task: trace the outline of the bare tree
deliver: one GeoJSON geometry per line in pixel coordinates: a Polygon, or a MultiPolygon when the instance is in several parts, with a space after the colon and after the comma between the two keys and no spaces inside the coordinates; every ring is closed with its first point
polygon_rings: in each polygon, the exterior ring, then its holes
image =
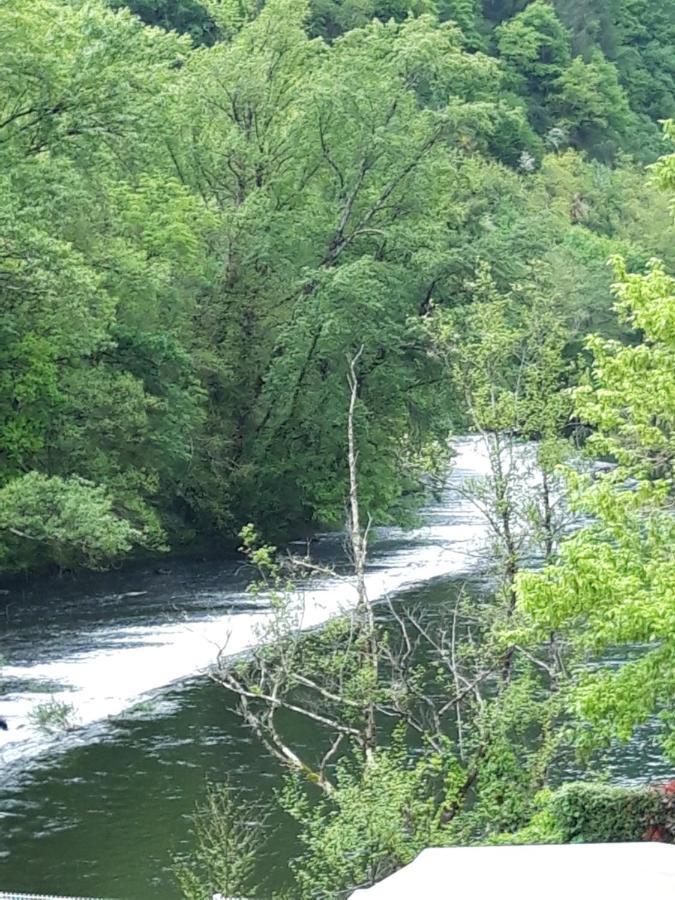
{"type": "Polygon", "coordinates": [[[270,547],[258,546],[253,528],[243,531],[244,549],[264,577],[257,588],[271,597],[271,611],[257,636],[259,642],[242,658],[228,656],[226,647],[220,651],[214,678],[236,697],[236,709],[269,753],[286,767],[300,773],[330,795],[334,786],[328,772],[338,753],[348,747],[371,760],[378,745],[378,731],[397,722],[405,723],[425,744],[440,750],[450,722],[462,731],[462,707],[482,702],[481,688],[495,669],[481,664],[477,670],[466,668],[458,648],[464,626],[458,600],[449,623],[428,623],[423,616],[386,597],[386,623],[378,623],[367,593],[366,570],[371,517],[363,528],[359,500],[356,419],[360,385],[358,367],[364,347],[348,359],[347,453],[349,476],[347,539],[354,575],[344,578],[345,590],[355,590],[355,602],[343,615],[316,632],[303,633],[303,576],[340,576],[307,558],[288,557],[282,562],[270,547]],[[288,716],[311,722],[325,741],[320,757],[311,760],[288,736],[288,716]],[[434,673],[433,678],[422,678],[420,672],[423,663],[434,673]]]}
{"type": "MultiPolygon", "coordinates": [[[[361,347],[347,362],[348,409],[346,422],[348,479],[346,539],[353,569],[342,581],[351,599],[341,615],[309,633],[303,629],[304,585],[318,576],[341,577],[308,557],[279,557],[273,548],[258,545],[253,528],[243,529],[244,550],[263,575],[258,588],[269,598],[271,609],[250,652],[236,659],[221,651],[214,677],[232,694],[238,712],[265,749],[284,766],[318,787],[329,801],[337,792],[336,760],[347,753],[360,762],[363,772],[376,770],[380,752],[386,749],[393,728],[403,729],[418,748],[454,763],[454,786],[451,794],[437,796],[439,827],[448,827],[472,802],[472,793],[482,773],[490,772],[494,736],[501,729],[500,704],[506,704],[514,681],[513,660],[518,653],[518,674],[526,670],[549,682],[555,670],[547,656],[535,648],[511,642],[506,648],[500,634],[505,619],[502,600],[478,604],[465,592],[450,597],[442,609],[414,609],[403,599],[383,598],[377,610],[368,598],[366,574],[371,517],[364,526],[359,500],[357,437],[361,383],[359,365],[364,351],[361,347]],[[294,719],[313,726],[313,751],[295,738],[294,719]]],[[[492,503],[492,492],[501,490],[499,507],[493,515],[494,534],[506,537],[513,568],[507,575],[511,588],[521,554],[519,518],[508,503],[515,475],[506,465],[512,448],[499,432],[489,436],[495,455],[485,494],[473,493],[475,503],[492,503]]],[[[539,770],[545,772],[547,744],[539,770]]]]}

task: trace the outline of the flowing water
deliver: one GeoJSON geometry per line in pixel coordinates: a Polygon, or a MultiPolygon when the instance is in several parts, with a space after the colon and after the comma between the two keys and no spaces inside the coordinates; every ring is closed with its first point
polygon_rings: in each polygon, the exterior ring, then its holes
{"type": "MultiPolygon", "coordinates": [[[[236,653],[250,646],[265,615],[265,599],[246,593],[247,574],[238,560],[218,562],[163,563],[161,569],[131,570],[14,590],[0,600],[3,668],[0,677],[0,714],[8,719],[9,731],[0,733],[0,889],[148,900],[178,897],[170,872],[171,856],[189,846],[189,818],[208,781],[228,779],[255,804],[270,796],[280,775],[227,706],[223,692],[206,675],[218,651],[236,653]],[[66,703],[77,729],[49,739],[37,725],[35,711],[46,703],[66,703]]],[[[486,471],[487,461],[476,440],[460,440],[449,489],[440,502],[424,510],[421,527],[408,531],[381,529],[373,545],[367,578],[370,599],[396,594],[411,602],[433,604],[484,571],[486,526],[482,516],[456,492],[457,486],[486,471]]],[[[615,778],[642,782],[667,773],[650,731],[609,762],[615,778]]],[[[353,590],[341,580],[326,578],[306,588],[304,625],[314,627],[354,603],[353,590]]],[[[313,544],[312,555],[338,565],[344,559],[340,535],[324,535],[313,544]]],[[[269,863],[283,868],[283,828],[269,863]]]]}

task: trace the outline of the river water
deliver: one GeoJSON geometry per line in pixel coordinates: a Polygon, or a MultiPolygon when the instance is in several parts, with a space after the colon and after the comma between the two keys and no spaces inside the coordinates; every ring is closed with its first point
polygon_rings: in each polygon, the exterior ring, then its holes
{"type": "MultiPolygon", "coordinates": [[[[179,897],[169,872],[173,855],[189,848],[189,818],[208,781],[228,779],[254,803],[265,800],[279,783],[279,773],[227,706],[223,692],[206,675],[220,649],[235,653],[250,646],[265,615],[265,600],[246,593],[247,573],[238,559],[197,563],[164,562],[161,568],[135,569],[18,589],[0,599],[3,665],[0,680],[0,714],[7,718],[10,730],[0,733],[0,889],[146,900],[179,897]],[[52,700],[69,704],[78,729],[56,738],[46,737],[35,724],[31,710],[52,700]]],[[[413,530],[380,529],[372,546],[367,579],[370,599],[394,595],[429,605],[444,599],[468,580],[479,583],[485,568],[486,525],[481,515],[456,489],[487,470],[487,459],[477,439],[459,440],[452,476],[442,501],[423,510],[421,525],[413,530]]],[[[649,731],[607,761],[611,774],[620,780],[641,782],[669,774],[649,731]]],[[[304,589],[304,625],[314,627],[353,603],[353,590],[342,581],[325,578],[304,589]]],[[[340,535],[323,535],[312,545],[313,556],[339,566],[344,557],[340,535]]],[[[270,865],[283,867],[283,833],[271,850],[270,865]]]]}

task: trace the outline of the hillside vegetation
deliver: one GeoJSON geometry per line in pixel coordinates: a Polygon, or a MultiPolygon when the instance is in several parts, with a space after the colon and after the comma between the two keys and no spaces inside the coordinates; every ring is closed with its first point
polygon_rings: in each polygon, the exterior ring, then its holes
{"type": "Polygon", "coordinates": [[[668,202],[643,166],[665,151],[658,121],[675,113],[674,10],[654,0],[534,0],[530,4],[454,0],[435,5],[273,0],[260,8],[226,2],[135,0],[129,10],[98,0],[3,0],[0,26],[0,565],[5,568],[101,566],[141,548],[156,550],[208,538],[229,539],[249,520],[276,537],[343,522],[346,491],[347,356],[363,345],[358,416],[361,503],[376,521],[404,521],[447,460],[447,436],[470,425],[463,388],[447,376],[428,325],[436,312],[451,313],[458,334],[470,326],[469,310],[484,294],[486,277],[519,317],[545,297],[566,335],[565,385],[576,380],[586,333],[618,336],[629,330],[612,314],[610,255],[621,253],[630,271],[644,271],[651,256],[674,262],[668,202]]]}

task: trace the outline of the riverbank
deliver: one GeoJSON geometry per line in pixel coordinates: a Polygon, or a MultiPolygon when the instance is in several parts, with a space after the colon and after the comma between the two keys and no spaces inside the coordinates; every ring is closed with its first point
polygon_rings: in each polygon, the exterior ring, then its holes
{"type": "Polygon", "coordinates": [[[173,546],[167,552],[135,552],[102,570],[85,569],[59,570],[55,568],[0,572],[0,600],[4,597],[29,593],[42,589],[50,592],[52,584],[77,583],[85,590],[90,589],[95,590],[98,582],[104,581],[111,572],[127,574],[153,572],[159,575],[169,573],[175,564],[206,563],[224,559],[233,561],[241,559],[238,549],[240,543],[234,536],[222,535],[173,546]]]}
{"type": "MultiPolygon", "coordinates": [[[[183,817],[201,794],[206,778],[232,774],[232,765],[214,772],[200,760],[202,751],[226,760],[236,729],[228,717],[225,732],[210,722],[211,699],[201,713],[198,708],[206,695],[225,707],[223,693],[207,680],[193,683],[191,679],[210,668],[221,646],[238,653],[255,639],[255,626],[265,614],[265,600],[246,593],[247,573],[237,559],[174,565],[169,573],[135,569],[88,577],[84,581],[69,579],[27,586],[20,599],[4,597],[1,605],[4,627],[1,713],[9,719],[10,731],[0,733],[0,763],[4,793],[0,808],[8,827],[3,831],[4,870],[26,878],[25,851],[42,860],[39,879],[34,866],[28,873],[38,884],[12,883],[13,888],[53,890],[149,898],[147,869],[141,890],[118,885],[115,891],[104,878],[91,883],[88,872],[114,869],[120,879],[131,869],[127,852],[152,862],[152,847],[161,842],[164,864],[172,842],[157,823],[174,821],[175,815],[146,801],[160,780],[162,798],[181,797],[183,817]],[[50,697],[71,705],[80,728],[57,739],[44,736],[31,723],[31,710],[50,697]],[[195,729],[174,739],[154,729],[180,716],[186,691],[190,694],[196,683],[195,729]],[[173,765],[190,781],[165,779],[160,773],[173,765]],[[148,771],[146,740],[160,758],[148,771]],[[67,877],[61,863],[70,859],[67,877]],[[127,834],[135,834],[129,850],[127,834]]],[[[463,577],[480,567],[484,522],[450,485],[442,501],[424,510],[422,526],[413,530],[380,529],[374,534],[367,578],[371,601],[446,577],[463,577]]],[[[321,579],[304,585],[305,627],[319,625],[354,601],[342,580],[321,579]]],[[[453,473],[455,484],[481,473],[485,463],[474,440],[462,442],[453,473]]],[[[313,547],[320,561],[339,567],[345,565],[342,535],[323,535],[313,547]]],[[[244,756],[249,764],[257,755],[248,735],[244,756]]],[[[182,837],[187,840],[187,822],[179,821],[182,837]]],[[[164,885],[155,896],[169,896],[164,885]]]]}

